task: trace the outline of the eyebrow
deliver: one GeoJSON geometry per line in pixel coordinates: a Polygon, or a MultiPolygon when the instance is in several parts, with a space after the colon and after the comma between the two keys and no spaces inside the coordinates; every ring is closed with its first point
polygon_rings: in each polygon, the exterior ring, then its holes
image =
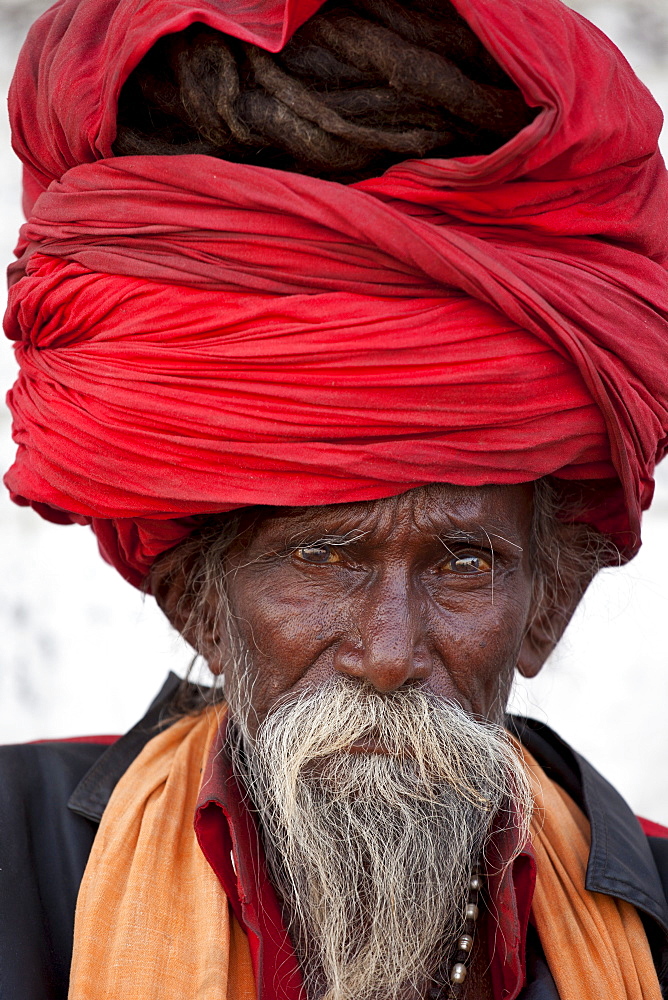
{"type": "Polygon", "coordinates": [[[454,529],[438,532],[436,537],[446,548],[448,543],[470,543],[479,547],[482,541],[486,541],[488,546],[492,551],[494,547],[492,539],[496,538],[517,549],[520,553],[524,551],[524,546],[512,541],[505,536],[480,526],[477,530],[472,530],[454,529]]]}
{"type": "Polygon", "coordinates": [[[326,534],[315,536],[309,538],[307,529],[301,537],[288,540],[288,545],[294,548],[306,546],[330,545],[340,547],[352,544],[364,537],[369,532],[358,530],[352,530],[342,535],[338,534],[326,534]]]}

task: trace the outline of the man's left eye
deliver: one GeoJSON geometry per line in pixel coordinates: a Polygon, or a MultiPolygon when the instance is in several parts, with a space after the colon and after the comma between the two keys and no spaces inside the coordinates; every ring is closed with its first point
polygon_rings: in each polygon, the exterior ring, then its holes
{"type": "Polygon", "coordinates": [[[459,575],[475,575],[491,571],[491,560],[479,555],[469,554],[455,555],[444,564],[445,571],[459,575]]]}
{"type": "Polygon", "coordinates": [[[304,562],[312,564],[321,565],[331,564],[340,562],[340,556],[332,546],[324,545],[316,545],[302,546],[294,550],[295,557],[304,562]]]}

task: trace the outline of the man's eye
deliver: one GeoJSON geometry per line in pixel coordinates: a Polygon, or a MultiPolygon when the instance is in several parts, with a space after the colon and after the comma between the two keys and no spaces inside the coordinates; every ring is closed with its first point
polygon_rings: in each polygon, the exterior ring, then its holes
{"type": "Polygon", "coordinates": [[[446,572],[453,573],[457,575],[475,575],[491,571],[491,560],[480,555],[466,554],[453,556],[443,565],[446,572]]]}
{"type": "Polygon", "coordinates": [[[294,554],[297,559],[312,564],[323,565],[336,563],[340,562],[340,557],[334,548],[328,545],[312,545],[308,546],[302,546],[294,550],[294,554]]]}

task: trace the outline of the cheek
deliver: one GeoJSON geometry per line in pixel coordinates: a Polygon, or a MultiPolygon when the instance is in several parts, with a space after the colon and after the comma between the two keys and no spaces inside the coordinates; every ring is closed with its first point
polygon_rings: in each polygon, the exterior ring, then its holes
{"type": "Polygon", "coordinates": [[[347,619],[345,602],[308,580],[294,582],[268,572],[249,579],[237,579],[230,589],[231,602],[238,630],[250,654],[251,668],[254,672],[253,695],[254,707],[260,716],[268,710],[276,699],[293,688],[310,668],[326,654],[336,636],[336,625],[347,619]]]}
{"type": "MultiPolygon", "coordinates": [[[[437,628],[439,652],[444,668],[465,702],[476,712],[485,716],[497,702],[500,694],[504,697],[510,685],[527,624],[531,600],[522,588],[512,588],[510,592],[494,594],[494,604],[490,594],[471,596],[464,606],[439,617],[437,628]]],[[[438,678],[433,678],[434,687],[438,687],[438,678]]]]}

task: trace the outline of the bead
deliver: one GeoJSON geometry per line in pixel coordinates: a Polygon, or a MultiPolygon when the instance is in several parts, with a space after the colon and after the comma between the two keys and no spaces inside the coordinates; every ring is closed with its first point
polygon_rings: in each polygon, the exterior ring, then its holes
{"type": "Polygon", "coordinates": [[[460,937],[457,943],[457,951],[470,952],[473,945],[473,936],[464,934],[460,937]]]}
{"type": "Polygon", "coordinates": [[[479,910],[477,905],[473,903],[468,903],[466,906],[465,915],[465,919],[473,921],[477,920],[479,914],[479,910]]]}
{"type": "Polygon", "coordinates": [[[455,963],[452,968],[450,975],[450,981],[454,984],[461,984],[465,981],[467,973],[466,966],[462,963],[455,963]]]}
{"type": "Polygon", "coordinates": [[[470,888],[475,891],[481,890],[482,885],[482,881],[479,875],[473,875],[470,880],[470,888]]]}

